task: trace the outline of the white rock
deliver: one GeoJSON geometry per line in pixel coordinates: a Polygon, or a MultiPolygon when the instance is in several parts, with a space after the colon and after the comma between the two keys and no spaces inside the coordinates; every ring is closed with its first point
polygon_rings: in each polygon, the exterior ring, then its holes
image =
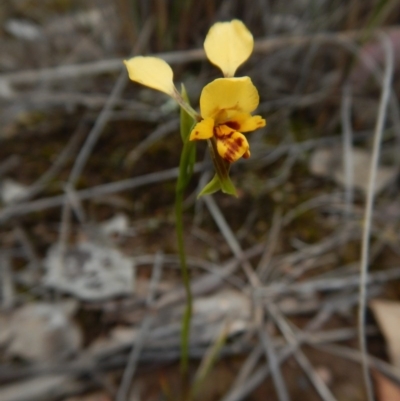
{"type": "Polygon", "coordinates": [[[10,19],[4,23],[4,29],[10,34],[19,39],[30,41],[35,41],[41,39],[43,36],[42,32],[39,26],[30,21],[25,20],[21,19],[10,19]]]}
{"type": "Polygon", "coordinates": [[[97,301],[119,296],[129,295],[133,293],[134,279],[134,270],[133,261],[125,256],[116,249],[107,246],[103,246],[89,242],[85,242],[79,244],[73,248],[67,250],[64,256],[61,254],[59,246],[55,245],[50,248],[44,262],[47,272],[44,278],[44,285],[48,286],[73,295],[80,299],[88,301],[97,301]]]}
{"type": "Polygon", "coordinates": [[[11,179],[6,179],[1,182],[0,190],[0,194],[2,201],[6,204],[10,204],[22,198],[27,192],[28,187],[15,181],[11,179]]]}

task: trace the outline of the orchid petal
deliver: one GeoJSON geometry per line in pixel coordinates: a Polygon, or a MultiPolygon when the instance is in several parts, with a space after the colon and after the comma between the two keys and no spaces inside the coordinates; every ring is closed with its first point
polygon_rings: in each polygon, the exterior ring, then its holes
{"type": "Polygon", "coordinates": [[[201,114],[203,118],[214,118],[216,121],[216,125],[219,124],[221,119],[226,120],[238,113],[250,113],[259,105],[259,96],[256,88],[249,77],[244,77],[240,78],[222,78],[214,80],[203,88],[200,99],[200,104],[201,114]]]}
{"type": "Polygon", "coordinates": [[[127,68],[131,80],[160,91],[174,97],[176,90],[173,81],[173,72],[170,66],[162,59],[154,57],[150,57],[136,56],[124,62],[127,68]]]}
{"type": "Polygon", "coordinates": [[[211,138],[213,136],[214,120],[211,118],[207,118],[196,124],[191,133],[189,138],[191,141],[196,140],[202,140],[211,138]]]}
{"type": "Polygon", "coordinates": [[[261,117],[262,116],[257,115],[253,116],[248,113],[238,113],[229,119],[225,124],[237,131],[242,132],[249,132],[264,127],[266,124],[266,120],[261,117]]]}
{"type": "Polygon", "coordinates": [[[248,142],[245,136],[239,132],[234,132],[229,136],[217,137],[217,149],[220,156],[231,164],[243,156],[249,157],[250,155],[248,142]]]}
{"type": "Polygon", "coordinates": [[[206,37],[204,44],[204,48],[207,56],[210,61],[221,69],[225,77],[233,77],[238,67],[248,59],[253,50],[254,44],[253,36],[242,22],[238,20],[233,20],[230,22],[223,22],[215,23],[210,29],[206,37]]]}

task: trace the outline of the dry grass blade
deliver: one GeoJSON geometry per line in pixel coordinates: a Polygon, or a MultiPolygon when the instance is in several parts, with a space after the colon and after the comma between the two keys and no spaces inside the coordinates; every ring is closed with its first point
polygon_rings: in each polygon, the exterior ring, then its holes
{"type": "Polygon", "coordinates": [[[196,396],[200,391],[203,384],[206,378],[211,372],[214,367],[220,352],[227,339],[229,328],[229,320],[222,323],[220,331],[215,341],[206,352],[196,373],[192,387],[191,392],[192,396],[196,396]]]}
{"type": "MultiPolygon", "coordinates": [[[[212,273],[207,274],[193,280],[191,285],[193,295],[200,295],[217,289],[225,282],[229,283],[240,289],[244,287],[244,284],[239,278],[231,277],[235,271],[239,268],[241,261],[234,257],[233,259],[229,260],[217,269],[213,269],[212,273]]],[[[184,300],[185,296],[182,286],[173,292],[166,294],[156,303],[156,307],[159,309],[184,300]]],[[[260,254],[262,250],[262,246],[258,245],[243,252],[244,261],[260,254]]]]}
{"type": "Polygon", "coordinates": [[[161,278],[163,265],[164,263],[164,256],[162,252],[157,252],[154,261],[151,278],[149,284],[148,295],[147,293],[146,303],[149,307],[153,305],[156,294],[157,287],[161,278]]]}
{"type": "MultiPolygon", "coordinates": [[[[179,172],[179,168],[172,168],[167,170],[154,173],[151,173],[129,179],[119,181],[100,185],[94,187],[76,191],[76,195],[79,200],[89,199],[124,191],[143,186],[177,178],[179,172]]],[[[24,202],[20,204],[8,206],[0,211],[0,222],[4,222],[15,216],[19,216],[56,207],[62,206],[66,199],[66,195],[59,195],[54,197],[44,198],[29,202],[24,202]]],[[[198,172],[204,169],[206,166],[202,164],[196,164],[194,168],[194,172],[198,172]]]]}
{"type": "MultiPolygon", "coordinates": [[[[340,357],[349,360],[357,362],[361,364],[364,357],[360,351],[358,350],[347,347],[334,344],[329,344],[321,345],[313,344],[312,346],[320,350],[340,357]]],[[[370,368],[376,369],[394,381],[400,384],[400,369],[384,361],[370,355],[367,355],[367,363],[370,368]]]]}
{"type": "Polygon", "coordinates": [[[270,267],[270,263],[274,252],[277,246],[279,238],[279,234],[281,230],[282,226],[282,220],[281,211],[278,209],[274,214],[272,222],[272,226],[267,238],[265,249],[263,253],[259,262],[256,270],[258,275],[264,283],[266,281],[271,273],[270,267]]]}
{"type": "Polygon", "coordinates": [[[85,128],[86,124],[83,119],[82,121],[78,126],[76,130],[72,135],[71,138],[63,150],[58,156],[50,168],[29,187],[26,194],[22,198],[18,199],[18,202],[25,202],[37,195],[43,190],[46,186],[59,172],[64,166],[73,153],[75,152],[78,145],[81,141],[83,136],[85,133],[85,128]]]}
{"type": "MultiPolygon", "coordinates": [[[[312,344],[324,344],[339,341],[344,341],[355,337],[357,334],[354,329],[342,329],[329,332],[313,333],[312,334],[308,333],[303,336],[299,336],[297,344],[294,345],[288,344],[279,350],[277,357],[277,363],[282,364],[287,359],[292,356],[297,347],[303,343],[312,344]]],[[[239,386],[233,387],[230,391],[221,401],[239,401],[243,400],[265,380],[269,377],[270,371],[269,366],[265,365],[262,367],[257,369],[248,379],[239,386]]]]}
{"type": "Polygon", "coordinates": [[[66,199],[66,201],[72,209],[80,224],[83,225],[85,224],[87,220],[84,209],[76,192],[73,187],[70,183],[67,183],[65,187],[66,199]]]}
{"type": "MultiPolygon", "coordinates": [[[[117,394],[116,399],[118,401],[124,401],[128,399],[128,395],[132,380],[139,362],[140,354],[143,348],[154,320],[153,316],[149,315],[144,318],[140,327],[139,332],[135,337],[134,344],[132,347],[117,394]]],[[[157,253],[154,261],[152,273],[146,300],[147,307],[152,307],[158,283],[160,279],[164,260],[162,253],[157,253]]]]}
{"type": "Polygon", "coordinates": [[[290,399],[287,387],[283,378],[280,368],[276,352],[271,338],[266,327],[260,326],[258,331],[259,337],[263,346],[267,358],[268,364],[274,384],[278,397],[279,401],[289,401],[290,399]]]}
{"type": "Polygon", "coordinates": [[[14,229],[15,238],[21,245],[23,249],[26,256],[30,263],[30,267],[37,272],[41,266],[41,262],[39,257],[32,242],[23,226],[17,224],[14,229]]]}
{"type": "Polygon", "coordinates": [[[2,252],[0,254],[0,271],[1,295],[2,293],[1,301],[1,305],[2,309],[7,310],[11,309],[14,305],[15,301],[15,292],[13,280],[10,265],[10,261],[9,256],[2,252]]]}
{"type": "Polygon", "coordinates": [[[263,353],[263,348],[260,343],[252,350],[242,365],[238,374],[232,386],[231,392],[237,389],[241,388],[248,379],[252,373],[263,353]]]}
{"type": "Polygon", "coordinates": [[[126,401],[128,396],[129,389],[138,364],[139,362],[140,354],[142,350],[154,319],[152,316],[147,316],[142,322],[141,327],[140,325],[138,336],[134,339],[136,340],[131,350],[123,375],[120,386],[117,393],[116,400],[119,401],[126,401]]]}
{"type": "Polygon", "coordinates": [[[173,120],[160,124],[159,126],[128,154],[125,159],[125,164],[130,167],[139,160],[143,153],[153,144],[162,139],[167,135],[173,132],[178,131],[179,127],[179,119],[173,119],[173,120]]]}
{"type": "MultiPolygon", "coordinates": [[[[107,123],[115,103],[122,93],[128,81],[128,75],[124,68],[123,68],[111,93],[107,101],[98,117],[94,126],[90,132],[74,164],[69,180],[69,181],[74,186],[86,163],[87,159],[92,151],[100,135],[107,123]]],[[[141,51],[148,41],[154,25],[152,19],[148,20],[134,49],[132,54],[137,54],[141,51]]]]}
{"type": "MultiPolygon", "coordinates": [[[[290,284],[284,283],[275,283],[255,290],[257,296],[268,299],[277,295],[290,294],[311,294],[320,291],[343,290],[343,289],[356,287],[360,285],[361,281],[360,275],[358,273],[344,277],[329,277],[290,284]]],[[[392,280],[396,280],[400,278],[400,268],[394,268],[371,273],[365,282],[365,285],[375,284],[388,282],[392,280]]]]}
{"type": "Polygon", "coordinates": [[[353,139],[351,123],[351,88],[350,84],[346,84],[343,89],[343,95],[341,107],[342,130],[343,142],[343,150],[344,158],[343,156],[345,179],[345,192],[346,214],[347,219],[351,216],[354,196],[354,179],[353,145],[352,143],[353,139]]]}
{"type": "Polygon", "coordinates": [[[204,201],[206,204],[218,227],[236,258],[240,261],[243,267],[245,273],[249,281],[253,287],[259,286],[260,282],[258,276],[255,274],[251,265],[248,261],[244,259],[244,255],[240,245],[221,212],[217,205],[212,196],[205,196],[204,201]]]}
{"type": "Polygon", "coordinates": [[[267,306],[267,310],[272,317],[284,336],[289,345],[291,345],[294,349],[294,357],[298,363],[306,373],[310,381],[313,385],[317,392],[324,401],[336,401],[336,399],[326,385],[322,380],[315,372],[311,364],[299,347],[299,342],[289,324],[280,312],[275,305],[272,304],[267,306]]]}
{"type": "Polygon", "coordinates": [[[365,320],[367,293],[367,288],[369,249],[373,209],[374,199],[374,190],[381,146],[381,144],[387,108],[390,98],[391,88],[394,66],[394,55],[391,41],[385,34],[381,34],[381,39],[385,54],[385,69],[382,92],[379,106],[378,115],[374,137],[372,158],[369,177],[369,181],[367,197],[365,209],[364,226],[362,241],[359,295],[360,293],[359,310],[359,329],[360,333],[359,337],[360,347],[363,357],[362,364],[365,384],[369,401],[373,401],[375,399],[367,361],[367,348],[365,332],[365,320]]]}
{"type": "MultiPolygon", "coordinates": [[[[6,84],[33,84],[39,82],[72,79],[79,77],[90,76],[113,72],[120,71],[122,67],[120,58],[116,59],[104,60],[93,62],[89,62],[83,65],[75,65],[61,66],[53,68],[46,68],[39,70],[32,70],[1,74],[0,81],[6,84]]],[[[261,40],[256,41],[254,49],[255,53],[264,54],[279,49],[309,45],[310,43],[327,44],[347,44],[363,37],[365,33],[364,29],[360,30],[327,34],[325,33],[288,37],[279,37],[261,40]]],[[[164,53],[159,53],[155,55],[163,59],[170,64],[185,63],[203,60],[205,59],[205,54],[203,49],[197,49],[193,50],[179,51],[164,53]]],[[[389,33],[396,28],[385,28],[385,32],[389,33]]]]}

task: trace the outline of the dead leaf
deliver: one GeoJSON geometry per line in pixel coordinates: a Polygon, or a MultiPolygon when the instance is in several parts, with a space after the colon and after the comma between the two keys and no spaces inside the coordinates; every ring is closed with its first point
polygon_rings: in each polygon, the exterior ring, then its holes
{"type": "Polygon", "coordinates": [[[375,383],[376,396],[378,401],[400,401],[400,387],[395,383],[377,371],[373,371],[373,375],[375,383]]]}
{"type": "Polygon", "coordinates": [[[390,359],[393,365],[400,367],[400,337],[398,332],[400,325],[400,302],[374,299],[370,302],[370,306],[385,338],[390,359]]]}
{"type": "MultiPolygon", "coordinates": [[[[327,148],[323,149],[317,149],[313,154],[311,158],[309,167],[311,172],[315,175],[332,179],[341,186],[344,186],[346,182],[343,165],[343,152],[342,148],[327,148]]],[[[368,190],[371,154],[363,149],[354,148],[352,153],[353,165],[353,187],[366,193],[368,190]]],[[[388,185],[396,179],[397,173],[395,168],[382,166],[378,168],[375,186],[375,194],[379,193],[388,185]]]]}
{"type": "Polygon", "coordinates": [[[18,357],[28,361],[49,362],[63,360],[72,355],[77,353],[82,347],[82,335],[80,329],[72,320],[70,316],[72,311],[69,303],[64,309],[62,302],[60,305],[41,302],[28,304],[16,310],[8,317],[7,322],[3,331],[3,341],[6,346],[6,354],[12,357],[18,357]]]}

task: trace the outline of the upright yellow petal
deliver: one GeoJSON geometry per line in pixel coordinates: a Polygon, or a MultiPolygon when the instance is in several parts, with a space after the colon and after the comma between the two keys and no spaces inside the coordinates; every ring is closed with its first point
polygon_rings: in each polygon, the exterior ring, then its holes
{"type": "Polygon", "coordinates": [[[138,56],[139,57],[134,57],[124,62],[127,68],[130,79],[141,84],[163,92],[171,96],[175,93],[175,88],[173,82],[173,72],[170,66],[163,60],[159,58],[138,56]]]}
{"type": "Polygon", "coordinates": [[[204,119],[210,117],[216,119],[216,125],[228,120],[232,116],[238,113],[251,113],[259,105],[259,96],[256,88],[249,77],[242,77],[240,78],[222,78],[214,80],[203,88],[200,99],[200,104],[201,114],[204,119]]]}
{"type": "Polygon", "coordinates": [[[238,67],[248,59],[253,50],[254,44],[253,36],[243,23],[237,19],[230,22],[223,22],[215,23],[210,29],[206,37],[204,44],[204,48],[207,56],[211,63],[219,67],[222,71],[225,77],[233,77],[238,67]]]}
{"type": "Polygon", "coordinates": [[[218,152],[222,158],[231,163],[235,162],[238,159],[243,156],[247,159],[250,155],[248,142],[244,135],[239,132],[234,132],[229,136],[225,136],[217,138],[217,148],[218,152]]]}

